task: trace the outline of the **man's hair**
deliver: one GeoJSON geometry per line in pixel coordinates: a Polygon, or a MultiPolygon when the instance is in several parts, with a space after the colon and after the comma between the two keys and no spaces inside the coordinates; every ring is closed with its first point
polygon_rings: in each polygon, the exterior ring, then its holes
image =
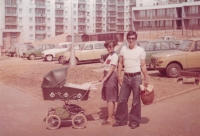
{"type": "Polygon", "coordinates": [[[134,35],[135,35],[135,36],[137,40],[137,33],[135,31],[131,30],[127,33],[127,40],[129,36],[134,35]]]}

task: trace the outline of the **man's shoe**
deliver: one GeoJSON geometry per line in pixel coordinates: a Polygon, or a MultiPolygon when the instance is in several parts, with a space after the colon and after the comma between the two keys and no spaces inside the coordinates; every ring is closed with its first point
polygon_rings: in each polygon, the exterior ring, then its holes
{"type": "Polygon", "coordinates": [[[139,125],[131,124],[133,125],[129,125],[131,129],[135,129],[135,128],[139,127],[139,125]]]}
{"type": "Polygon", "coordinates": [[[113,127],[124,126],[128,124],[119,124],[115,122],[112,126],[113,127]]]}

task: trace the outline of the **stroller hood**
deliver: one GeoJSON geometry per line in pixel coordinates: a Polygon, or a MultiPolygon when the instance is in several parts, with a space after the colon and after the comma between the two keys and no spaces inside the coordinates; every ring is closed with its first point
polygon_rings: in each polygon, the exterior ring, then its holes
{"type": "Polygon", "coordinates": [[[48,88],[52,87],[50,88],[57,87],[63,87],[66,81],[67,73],[67,67],[66,67],[64,68],[63,68],[52,70],[44,76],[43,81],[41,87],[44,88],[48,88]]]}

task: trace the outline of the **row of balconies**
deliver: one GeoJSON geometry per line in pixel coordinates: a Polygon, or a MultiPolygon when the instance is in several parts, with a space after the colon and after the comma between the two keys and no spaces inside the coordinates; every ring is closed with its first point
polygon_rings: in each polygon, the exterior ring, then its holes
{"type": "Polygon", "coordinates": [[[77,9],[79,10],[77,11],[86,11],[87,9],[82,7],[77,9]]]}
{"type": "Polygon", "coordinates": [[[14,22],[8,21],[4,23],[6,24],[4,25],[17,25],[18,24],[17,21],[12,21],[14,22]]]}
{"type": "Polygon", "coordinates": [[[86,4],[86,0],[78,0],[78,3],[81,3],[86,4]]]}
{"type": "Polygon", "coordinates": [[[7,13],[9,12],[7,12],[6,11],[5,16],[17,16],[18,15],[17,12],[7,13]]]}
{"type": "Polygon", "coordinates": [[[63,3],[65,1],[63,0],[55,0],[55,2],[63,3]]]}
{"type": "Polygon", "coordinates": [[[45,13],[37,14],[39,13],[35,14],[35,17],[46,17],[46,14],[45,13]]]}
{"type": "Polygon", "coordinates": [[[35,4],[36,8],[46,8],[45,4],[36,4],[36,6],[35,4]]]}
{"type": "Polygon", "coordinates": [[[5,7],[17,7],[18,6],[17,3],[5,3],[5,7]]]}

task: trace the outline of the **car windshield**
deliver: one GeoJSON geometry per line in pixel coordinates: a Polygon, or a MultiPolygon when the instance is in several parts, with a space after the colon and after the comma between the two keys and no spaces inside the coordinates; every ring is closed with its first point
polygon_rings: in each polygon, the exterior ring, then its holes
{"type": "Polygon", "coordinates": [[[78,43],[74,46],[79,47],[79,50],[83,50],[85,44],[83,43],[78,43]]]}
{"type": "Polygon", "coordinates": [[[140,42],[139,40],[138,45],[143,48],[150,42],[144,41],[146,42],[140,42]]]}
{"type": "Polygon", "coordinates": [[[192,44],[192,40],[183,40],[185,41],[181,42],[180,47],[179,45],[178,50],[185,51],[189,51],[189,49],[190,49],[192,44]]]}
{"type": "Polygon", "coordinates": [[[38,46],[34,48],[38,49],[42,49],[43,47],[43,45],[38,45],[38,46]]]}

